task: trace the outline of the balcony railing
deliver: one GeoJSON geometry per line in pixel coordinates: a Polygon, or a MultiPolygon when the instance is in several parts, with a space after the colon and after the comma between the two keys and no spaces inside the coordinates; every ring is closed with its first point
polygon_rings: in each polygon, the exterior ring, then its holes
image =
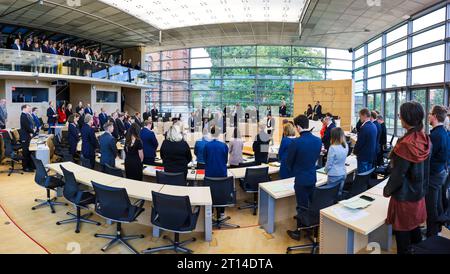
{"type": "Polygon", "coordinates": [[[66,75],[86,77],[113,81],[131,83],[151,87],[157,78],[153,73],[143,71],[117,65],[113,65],[106,63],[71,57],[44,53],[20,50],[0,49],[0,71],[26,72],[30,72],[36,75],[43,73],[59,75],[66,75]]]}

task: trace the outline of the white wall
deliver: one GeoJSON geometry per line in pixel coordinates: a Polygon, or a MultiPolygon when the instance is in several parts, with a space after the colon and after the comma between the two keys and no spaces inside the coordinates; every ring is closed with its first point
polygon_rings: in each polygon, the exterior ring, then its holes
{"type": "MultiPolygon", "coordinates": [[[[21,106],[25,103],[12,103],[12,87],[24,87],[45,88],[49,88],[49,101],[56,101],[56,87],[50,85],[50,82],[40,81],[39,82],[27,80],[5,80],[5,89],[7,104],[8,117],[7,128],[20,128],[20,122],[21,106]]],[[[48,102],[41,103],[27,103],[34,107],[39,107],[39,115],[45,121],[47,120],[46,115],[46,111],[48,107],[48,102]]]]}

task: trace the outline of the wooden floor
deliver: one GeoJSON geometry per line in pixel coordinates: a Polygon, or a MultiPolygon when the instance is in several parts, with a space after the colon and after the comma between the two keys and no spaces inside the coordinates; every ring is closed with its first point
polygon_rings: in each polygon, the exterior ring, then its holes
{"type": "MultiPolygon", "coordinates": [[[[101,226],[82,224],[81,233],[74,233],[75,228],[73,224],[58,226],[54,223],[69,218],[65,213],[69,210],[73,211],[72,207],[56,207],[56,214],[51,214],[49,208],[43,208],[32,212],[31,207],[35,205],[34,198],[45,198],[45,190],[34,183],[34,173],[27,173],[23,175],[15,174],[8,178],[6,174],[0,174],[0,236],[0,253],[27,254],[43,254],[48,253],[65,254],[72,253],[95,254],[103,253],[100,249],[106,244],[107,240],[95,238],[94,233],[114,234],[115,226],[106,225],[104,220],[94,215],[93,219],[102,222],[101,226]]],[[[198,254],[284,254],[287,247],[307,243],[306,241],[293,241],[286,235],[286,230],[294,227],[296,223],[293,219],[277,225],[276,232],[272,235],[267,235],[257,224],[257,217],[252,215],[250,210],[239,211],[235,209],[230,209],[225,213],[232,218],[230,222],[241,226],[241,229],[223,230],[214,230],[213,235],[213,241],[210,243],[203,241],[203,233],[186,234],[181,236],[181,240],[196,236],[197,241],[187,246],[198,254]]],[[[130,243],[136,250],[141,251],[150,247],[155,247],[168,244],[162,237],[158,239],[151,238],[151,228],[138,224],[128,224],[123,226],[124,233],[128,235],[135,234],[144,234],[146,238],[130,241],[130,243]]],[[[117,244],[105,253],[111,254],[118,253],[129,253],[127,249],[117,244]]],[[[240,194],[239,200],[243,200],[252,196],[244,197],[240,194]]],[[[0,166],[0,170],[6,170],[5,166],[0,166]]],[[[445,231],[446,236],[450,238],[450,233],[445,231]]],[[[149,211],[142,214],[150,214],[149,211]]],[[[170,233],[166,235],[173,237],[170,233]]]]}

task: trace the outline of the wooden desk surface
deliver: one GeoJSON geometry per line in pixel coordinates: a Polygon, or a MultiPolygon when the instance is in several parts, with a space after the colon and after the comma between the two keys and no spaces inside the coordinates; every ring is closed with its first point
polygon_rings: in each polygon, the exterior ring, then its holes
{"type": "Polygon", "coordinates": [[[59,166],[62,165],[68,170],[74,173],[77,181],[88,186],[92,187],[91,182],[92,181],[108,186],[126,189],[129,196],[133,198],[140,199],[148,201],[152,201],[152,191],[162,191],[166,194],[182,196],[188,195],[190,198],[192,205],[198,205],[205,206],[212,205],[212,200],[209,187],[178,187],[132,180],[118,177],[92,170],[70,162],[61,163],[46,165],[49,169],[61,175],[62,175],[62,171],[59,166]]]}
{"type": "Polygon", "coordinates": [[[160,191],[160,193],[177,196],[189,196],[191,205],[195,206],[200,205],[212,205],[212,199],[209,187],[182,187],[178,186],[164,185],[160,191]]]}
{"type": "MultiPolygon", "coordinates": [[[[280,199],[296,195],[295,194],[294,185],[295,181],[295,177],[287,179],[269,182],[260,184],[259,187],[261,188],[271,196],[275,199],[280,199]]],[[[348,175],[352,173],[357,169],[357,162],[355,156],[348,156],[346,163],[350,165],[346,167],[348,175]]],[[[328,180],[328,176],[325,174],[317,172],[317,180],[316,187],[320,187],[326,184],[328,180]]]]}
{"type": "Polygon", "coordinates": [[[358,233],[365,235],[369,234],[380,227],[385,224],[386,220],[389,203],[390,199],[377,195],[371,193],[368,191],[360,195],[366,195],[376,199],[368,208],[362,210],[367,213],[367,216],[361,218],[355,221],[351,221],[343,219],[335,214],[334,210],[344,207],[342,205],[338,204],[322,210],[320,214],[332,220],[341,225],[349,228],[358,233]]]}

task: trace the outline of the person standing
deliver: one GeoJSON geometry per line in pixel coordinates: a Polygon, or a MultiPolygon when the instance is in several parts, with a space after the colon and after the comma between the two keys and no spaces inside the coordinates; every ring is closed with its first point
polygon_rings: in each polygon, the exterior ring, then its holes
{"type": "Polygon", "coordinates": [[[376,111],[372,111],[371,114],[371,122],[375,125],[377,130],[376,141],[376,149],[374,161],[374,167],[376,167],[378,162],[378,156],[381,152],[381,148],[380,143],[382,130],[381,126],[378,122],[377,117],[378,117],[378,113],[376,111]]]}
{"type": "Polygon", "coordinates": [[[100,158],[100,163],[103,167],[107,164],[112,167],[115,167],[116,163],[116,159],[118,154],[117,150],[116,139],[110,134],[114,131],[113,124],[109,122],[108,122],[104,125],[105,131],[99,138],[99,144],[101,157],[100,158]]]}
{"type": "Polygon", "coordinates": [[[331,113],[327,113],[324,118],[323,123],[326,127],[322,138],[322,142],[326,151],[328,151],[330,147],[331,143],[331,133],[334,128],[336,128],[336,126],[333,122],[333,117],[331,113]]]}
{"type": "Polygon", "coordinates": [[[0,102],[0,129],[6,129],[6,127],[8,119],[8,114],[6,106],[6,99],[1,99],[0,102]]]}
{"type": "Polygon", "coordinates": [[[208,136],[209,134],[208,129],[204,129],[203,131],[203,135],[201,139],[196,141],[194,148],[194,153],[196,157],[197,164],[197,168],[199,169],[203,169],[205,164],[204,155],[204,149],[206,145],[210,140],[208,136]]]}
{"type": "Polygon", "coordinates": [[[189,116],[188,123],[190,128],[190,132],[193,133],[195,132],[196,121],[195,116],[195,112],[192,112],[190,118],[189,116]]]}
{"type": "Polygon", "coordinates": [[[268,156],[270,140],[270,135],[265,132],[265,125],[263,124],[264,125],[260,125],[260,131],[252,145],[253,153],[254,151],[255,163],[256,165],[260,165],[264,163],[268,163],[268,156]]]}
{"type": "Polygon", "coordinates": [[[143,146],[142,142],[140,138],[140,127],[135,123],[133,123],[130,129],[126,134],[125,149],[126,156],[125,161],[125,168],[126,178],[134,180],[143,181],[143,163],[144,155],[143,146]]]}
{"type": "Polygon", "coordinates": [[[218,140],[219,136],[219,132],[213,127],[211,131],[212,140],[206,144],[203,152],[203,156],[205,163],[205,176],[215,178],[222,178],[227,177],[227,173],[228,151],[229,153],[228,146],[224,143],[218,140]]]}
{"type": "Polygon", "coordinates": [[[49,107],[47,110],[47,114],[48,122],[47,122],[49,127],[48,132],[48,134],[54,134],[55,130],[56,129],[51,127],[54,127],[56,125],[57,119],[58,116],[53,102],[51,100],[49,103],[49,107]]]}
{"type": "Polygon", "coordinates": [[[67,104],[65,111],[65,113],[67,120],[73,113],[74,115],[73,110],[72,104],[67,104]]]}
{"type": "Polygon", "coordinates": [[[306,115],[308,119],[312,120],[313,118],[313,109],[311,104],[308,104],[308,108],[305,114],[306,115]]]}
{"type": "Polygon", "coordinates": [[[95,166],[95,150],[99,147],[97,138],[96,138],[94,129],[92,128],[93,122],[92,116],[88,114],[86,114],[84,120],[84,124],[81,130],[82,144],[82,156],[90,161],[91,168],[93,169],[95,166]]]}
{"type": "Polygon", "coordinates": [[[104,130],[104,126],[108,120],[108,116],[105,111],[103,107],[101,109],[101,113],[99,114],[99,118],[100,126],[101,130],[104,130]]]}
{"type": "Polygon", "coordinates": [[[412,244],[418,244],[422,239],[420,225],[426,221],[427,215],[425,197],[428,178],[431,149],[432,144],[430,138],[425,134],[423,120],[425,116],[424,110],[420,104],[416,102],[407,102],[400,106],[400,118],[402,126],[407,132],[403,137],[399,139],[390,156],[391,162],[391,174],[383,191],[384,197],[390,197],[386,223],[392,225],[397,244],[397,254],[404,254],[408,252],[408,247],[412,244]]]}
{"type": "Polygon", "coordinates": [[[76,113],[72,115],[70,115],[68,120],[69,124],[68,131],[68,140],[70,148],[70,152],[72,156],[75,156],[77,152],[77,148],[80,138],[80,131],[78,125],[78,120],[80,119],[80,115],[76,113]]]}
{"type": "Polygon", "coordinates": [[[301,137],[296,138],[290,146],[286,162],[288,170],[295,178],[295,183],[294,187],[297,201],[297,229],[287,232],[290,237],[295,240],[300,240],[301,216],[305,214],[305,210],[309,205],[317,180],[316,163],[320,155],[322,144],[321,139],[313,135],[309,128],[309,119],[304,115],[300,115],[294,119],[294,124],[301,137]]]}
{"type": "Polygon", "coordinates": [[[271,114],[267,116],[267,133],[270,135],[271,139],[273,135],[273,131],[275,130],[275,118],[273,118],[271,114]]]}
{"type": "Polygon", "coordinates": [[[142,141],[143,145],[144,156],[143,163],[149,165],[153,165],[155,164],[156,152],[159,144],[156,137],[154,132],[152,130],[152,121],[150,120],[145,120],[143,125],[144,125],[140,133],[140,137],[142,141]]]}
{"type": "Polygon", "coordinates": [[[243,140],[241,139],[241,135],[239,130],[238,128],[234,128],[234,133],[233,138],[229,144],[229,151],[230,155],[229,162],[230,168],[235,168],[239,167],[240,164],[244,162],[243,156],[243,140]]]}
{"type": "Polygon", "coordinates": [[[80,111],[82,108],[84,112],[83,104],[81,100],[78,104],[78,106],[76,108],[76,113],[80,113],[80,111]]]}
{"type": "Polygon", "coordinates": [[[151,113],[148,106],[147,105],[146,110],[143,114],[143,118],[144,122],[150,118],[151,118],[151,113]]]}
{"type": "Polygon", "coordinates": [[[368,175],[372,173],[375,169],[374,164],[374,160],[376,156],[377,140],[377,129],[375,125],[370,121],[371,113],[366,107],[359,112],[360,120],[362,124],[357,136],[357,141],[353,150],[353,154],[357,155],[357,169],[358,175],[368,175]]]}
{"type": "Polygon", "coordinates": [[[287,111],[286,102],[283,100],[279,109],[279,113],[280,117],[287,117],[287,111]]]}
{"type": "Polygon", "coordinates": [[[340,128],[335,128],[331,131],[330,138],[330,146],[328,150],[327,160],[325,170],[328,176],[328,180],[327,184],[332,185],[340,185],[339,196],[341,196],[346,178],[347,174],[346,165],[346,161],[349,149],[345,139],[345,135],[344,131],[340,128]]]}
{"type": "Polygon", "coordinates": [[[448,140],[447,132],[444,126],[445,119],[447,118],[447,111],[445,107],[437,105],[435,105],[428,117],[430,124],[433,128],[430,135],[432,146],[430,165],[429,181],[428,190],[426,195],[427,221],[427,237],[437,236],[441,229],[441,225],[438,221],[439,216],[444,213],[442,206],[442,192],[447,176],[448,140]]]}
{"type": "Polygon", "coordinates": [[[380,115],[378,115],[377,118],[378,123],[379,123],[381,128],[380,141],[380,152],[378,153],[377,162],[378,166],[382,166],[384,162],[383,157],[384,159],[384,152],[387,147],[387,130],[386,125],[384,121],[384,117],[380,115]]]}
{"type": "Polygon", "coordinates": [[[39,135],[40,130],[42,125],[41,124],[38,115],[38,109],[37,107],[33,107],[32,110],[32,116],[34,125],[36,129],[35,135],[39,135]]]}
{"type": "Polygon", "coordinates": [[[92,117],[94,114],[94,113],[90,105],[91,104],[87,104],[85,108],[84,109],[84,113],[87,114],[91,115],[92,117]]]}
{"type": "Polygon", "coordinates": [[[151,116],[152,122],[157,122],[158,120],[158,110],[155,105],[154,105],[151,111],[151,116]]]}
{"type": "Polygon", "coordinates": [[[192,161],[192,157],[191,150],[187,142],[183,138],[180,128],[176,125],[172,125],[167,132],[167,138],[163,142],[160,151],[161,157],[163,161],[164,172],[179,173],[184,173],[187,177],[188,168],[188,164],[192,161]]]}
{"type": "Polygon", "coordinates": [[[313,112],[313,120],[317,121],[318,120],[322,118],[322,107],[319,101],[318,101],[314,107],[313,112]]]}
{"type": "Polygon", "coordinates": [[[35,131],[34,125],[30,113],[32,108],[28,105],[23,105],[21,108],[22,112],[20,118],[20,139],[22,147],[23,161],[22,159],[23,172],[33,172],[33,165],[31,159],[31,153],[29,150],[30,142],[34,135],[35,131]]]}
{"type": "Polygon", "coordinates": [[[65,107],[65,103],[63,102],[57,110],[58,116],[58,124],[63,125],[66,123],[66,116],[65,107]]]}
{"type": "Polygon", "coordinates": [[[283,132],[283,136],[279,150],[278,157],[279,155],[279,160],[281,164],[280,167],[280,171],[279,173],[280,179],[285,179],[290,178],[293,176],[292,175],[289,171],[287,165],[287,158],[289,150],[290,145],[294,142],[295,138],[295,131],[294,126],[290,123],[288,123],[284,125],[283,132]]]}

